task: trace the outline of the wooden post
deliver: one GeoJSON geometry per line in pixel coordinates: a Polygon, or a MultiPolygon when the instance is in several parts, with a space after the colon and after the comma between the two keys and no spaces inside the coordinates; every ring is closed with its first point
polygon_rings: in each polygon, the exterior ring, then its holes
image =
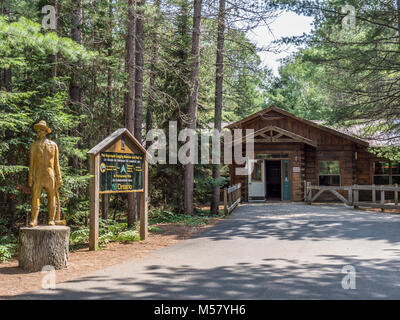
{"type": "Polygon", "coordinates": [[[353,192],[352,187],[351,185],[348,189],[348,204],[352,205],[354,204],[353,201],[353,192]]]}
{"type": "Polygon", "coordinates": [[[382,206],[381,211],[384,212],[384,207],[383,207],[385,203],[385,191],[383,189],[384,186],[381,186],[381,197],[380,202],[382,206]]]}
{"type": "Polygon", "coordinates": [[[311,205],[312,199],[312,190],[310,189],[311,183],[312,182],[308,182],[306,183],[307,189],[307,196],[306,194],[307,202],[310,206],[311,205]]]}
{"type": "MultiPolygon", "coordinates": [[[[398,204],[398,191],[395,191],[394,194],[395,205],[397,206],[398,204]]],[[[394,188],[398,188],[398,184],[393,185],[396,187],[394,188]]]]}
{"type": "Polygon", "coordinates": [[[374,183],[372,186],[372,202],[375,203],[376,203],[376,187],[374,183]]]}
{"type": "Polygon", "coordinates": [[[90,209],[89,222],[90,226],[89,239],[89,250],[98,250],[99,222],[99,183],[100,185],[99,176],[99,154],[96,155],[90,155],[90,174],[94,176],[90,180],[90,209]]]}
{"type": "Polygon", "coordinates": [[[354,209],[357,209],[358,207],[357,205],[359,201],[359,194],[358,185],[356,184],[352,187],[354,187],[354,200],[353,205],[354,209]]]}
{"type": "Polygon", "coordinates": [[[143,188],[143,192],[140,193],[140,236],[141,240],[145,240],[148,236],[148,162],[146,158],[144,160],[144,177],[143,181],[144,183],[143,188]]]}
{"type": "Polygon", "coordinates": [[[224,212],[226,216],[228,213],[228,197],[227,188],[225,188],[224,191],[224,212]]]}

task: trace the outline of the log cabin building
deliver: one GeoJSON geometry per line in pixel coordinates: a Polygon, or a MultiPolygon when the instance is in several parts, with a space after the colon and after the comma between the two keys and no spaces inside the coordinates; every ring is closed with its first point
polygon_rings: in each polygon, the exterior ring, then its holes
{"type": "MultiPolygon", "coordinates": [[[[400,184],[400,164],[384,159],[378,158],[367,150],[370,145],[368,141],[354,136],[319,124],[313,121],[305,120],[277,107],[272,106],[227,126],[229,130],[238,129],[254,129],[254,159],[250,159],[244,164],[240,165],[234,162],[230,167],[230,177],[231,185],[242,183],[242,200],[247,201],[257,200],[266,201],[304,201],[304,182],[309,182],[313,185],[340,186],[361,185],[381,185],[400,184]],[[236,175],[236,167],[254,167],[249,175],[236,175]]],[[[370,194],[360,194],[360,199],[369,200],[370,194]]],[[[326,194],[325,200],[334,200],[330,194],[326,194]]],[[[244,151],[246,144],[244,139],[242,147],[244,151]]]]}

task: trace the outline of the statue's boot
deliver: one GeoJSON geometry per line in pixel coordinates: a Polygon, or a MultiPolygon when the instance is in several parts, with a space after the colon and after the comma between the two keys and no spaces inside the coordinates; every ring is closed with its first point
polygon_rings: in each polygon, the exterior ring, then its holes
{"type": "Polygon", "coordinates": [[[40,208],[35,206],[32,208],[31,215],[31,220],[29,224],[30,227],[36,227],[37,225],[37,221],[40,208]]]}
{"type": "Polygon", "coordinates": [[[32,220],[29,224],[30,227],[36,227],[37,225],[37,220],[32,220]]]}
{"type": "Polygon", "coordinates": [[[54,215],[49,215],[49,220],[48,225],[53,226],[55,225],[55,220],[54,222],[55,215],[53,214],[54,215]]]}
{"type": "Polygon", "coordinates": [[[48,225],[53,226],[55,225],[55,219],[56,211],[54,206],[52,205],[50,206],[49,207],[49,220],[48,225]]]}
{"type": "MultiPolygon", "coordinates": [[[[56,210],[55,191],[54,189],[47,189],[48,201],[48,206],[49,218],[48,225],[53,226],[55,225],[56,210]]],[[[54,185],[54,184],[55,183],[51,184],[54,185]]]]}

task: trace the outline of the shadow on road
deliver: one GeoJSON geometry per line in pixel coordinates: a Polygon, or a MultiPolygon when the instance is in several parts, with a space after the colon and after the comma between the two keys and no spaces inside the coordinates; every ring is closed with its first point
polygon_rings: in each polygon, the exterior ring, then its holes
{"type": "Polygon", "coordinates": [[[225,220],[194,238],[209,238],[216,241],[221,240],[228,240],[235,238],[259,239],[269,237],[275,237],[281,240],[314,240],[314,241],[331,239],[352,240],[360,239],[369,240],[382,240],[392,243],[400,243],[400,216],[354,210],[341,206],[308,206],[300,204],[272,204],[268,205],[246,205],[239,208],[234,214],[234,218],[225,220]]]}
{"type": "Polygon", "coordinates": [[[186,266],[172,267],[167,267],[156,265],[148,266],[142,277],[151,277],[152,281],[141,281],[132,277],[128,278],[120,277],[114,278],[95,276],[81,278],[68,283],[78,283],[84,288],[90,288],[90,290],[80,291],[72,289],[64,288],[47,293],[32,293],[23,295],[15,298],[21,299],[400,299],[399,267],[397,262],[379,261],[369,261],[349,258],[345,260],[339,256],[325,256],[333,263],[321,264],[302,264],[295,260],[281,259],[280,263],[287,265],[283,268],[276,268],[276,260],[265,259],[261,265],[254,265],[247,263],[239,263],[234,265],[207,269],[197,269],[186,266]],[[344,290],[341,285],[343,277],[342,266],[347,264],[354,265],[356,269],[356,290],[344,290]],[[384,264],[384,269],[377,273],[375,269],[384,264]]]}
{"type": "MultiPolygon", "coordinates": [[[[301,255],[294,252],[291,258],[285,258],[285,246],[280,247],[280,243],[275,241],[263,243],[262,251],[256,251],[257,261],[227,264],[223,259],[221,264],[211,267],[214,258],[211,252],[198,259],[210,259],[210,267],[193,267],[190,259],[186,264],[174,265],[168,262],[165,266],[152,264],[144,265],[140,272],[132,272],[125,270],[125,274],[114,274],[118,268],[108,270],[105,276],[92,276],[80,278],[61,285],[59,289],[48,293],[39,292],[26,294],[15,298],[32,299],[400,299],[400,285],[399,260],[400,248],[395,247],[400,241],[400,220],[398,216],[386,216],[333,206],[319,207],[294,204],[280,205],[248,205],[240,207],[231,217],[185,243],[186,250],[193,250],[192,243],[205,244],[211,249],[218,245],[232,247],[239,243],[232,240],[251,239],[262,239],[287,240],[284,245],[290,245],[290,241],[305,240],[326,241],[326,254],[321,255],[315,254],[312,260],[301,259],[301,255]],[[356,270],[356,290],[346,290],[342,288],[342,281],[345,276],[341,269],[346,265],[353,265],[356,270]],[[357,251],[352,250],[352,243],[345,244],[350,248],[337,246],[335,251],[330,250],[335,246],[335,240],[356,240],[361,250],[357,251]],[[368,250],[368,246],[376,244],[372,241],[391,245],[377,249],[378,256],[365,254],[368,250]],[[274,243],[283,253],[268,258],[268,243],[274,243]],[[341,255],[335,254],[338,250],[347,250],[341,255]],[[368,240],[363,243],[357,240],[368,240]]],[[[164,259],[171,259],[180,251],[171,247],[164,259]]]]}

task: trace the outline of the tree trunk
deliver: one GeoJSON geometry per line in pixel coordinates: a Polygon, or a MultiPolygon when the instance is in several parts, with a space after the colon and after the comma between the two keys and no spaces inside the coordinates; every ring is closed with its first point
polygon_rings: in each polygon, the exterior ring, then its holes
{"type": "MultiPolygon", "coordinates": [[[[83,12],[82,5],[82,0],[74,0],[73,3],[72,18],[71,39],[77,43],[82,45],[82,32],[81,32],[83,12]]],[[[69,86],[69,95],[71,107],[75,114],[80,114],[80,107],[82,100],[82,94],[78,72],[74,70],[71,75],[71,78],[69,86]]],[[[74,169],[78,170],[80,166],[78,158],[74,156],[69,158],[69,164],[74,169]]],[[[73,136],[78,136],[75,130],[69,133],[73,136]]],[[[81,131],[82,127],[81,125],[78,125],[77,131],[81,131]]],[[[80,148],[79,141],[75,147],[80,148]]],[[[74,67],[79,69],[79,63],[74,67]]],[[[93,97],[93,91],[91,95],[93,97]]],[[[77,189],[76,192],[80,192],[77,189]]],[[[92,106],[92,103],[89,104],[92,106]]],[[[93,85],[93,79],[92,82],[93,85]]]]}
{"type": "MultiPolygon", "coordinates": [[[[224,48],[225,18],[225,14],[226,0],[220,0],[219,3],[218,26],[217,46],[216,69],[216,78],[215,101],[214,129],[221,132],[222,111],[223,103],[223,87],[224,65],[224,48]]],[[[212,200],[211,205],[211,214],[219,214],[220,190],[218,185],[213,188],[212,200]]],[[[213,164],[213,177],[214,181],[219,180],[221,176],[220,173],[220,164],[213,164]]]]}
{"type": "MultiPolygon", "coordinates": [[[[54,80],[57,76],[57,67],[58,57],[57,53],[55,54],[50,56],[51,64],[52,65],[51,70],[51,78],[54,80]]],[[[54,0],[55,16],[55,29],[54,31],[57,35],[58,23],[58,18],[59,6],[59,2],[58,0],[54,0]]],[[[56,93],[57,89],[55,82],[53,83],[52,89],[53,93],[56,93]]]]}
{"type": "MultiPolygon", "coordinates": [[[[135,55],[135,42],[136,24],[135,9],[133,1],[129,0],[128,3],[129,7],[128,12],[128,31],[126,47],[126,59],[128,75],[128,92],[126,100],[125,117],[125,125],[128,130],[133,134],[135,134],[135,73],[136,62],[135,55]]],[[[137,220],[137,210],[135,198],[136,198],[134,193],[128,193],[128,217],[127,219],[128,227],[132,227],[137,220]]]]}
{"type": "MultiPolygon", "coordinates": [[[[109,0],[109,17],[108,30],[107,51],[107,56],[112,58],[113,50],[113,22],[112,24],[113,18],[113,11],[112,0],[109,0]]],[[[112,112],[112,69],[109,65],[107,68],[107,112],[111,118],[112,112]]],[[[102,194],[102,218],[106,220],[109,215],[109,194],[102,194]]],[[[112,128],[111,127],[112,123],[110,119],[104,118],[104,126],[108,136],[111,132],[112,128]]]]}
{"type": "Polygon", "coordinates": [[[63,226],[39,226],[34,228],[30,228],[26,227],[20,228],[19,241],[19,267],[28,271],[41,271],[44,266],[51,266],[55,269],[62,269],[67,267],[69,251],[69,242],[70,228],[63,226]]]}
{"type": "Polygon", "coordinates": [[[126,112],[125,125],[128,130],[133,134],[135,133],[135,123],[134,119],[135,113],[135,69],[136,65],[135,52],[135,37],[136,27],[135,8],[132,0],[129,0],[128,19],[128,29],[126,49],[126,60],[128,76],[128,82],[127,86],[128,91],[126,105],[126,112]]]}
{"type": "MultiPolygon", "coordinates": [[[[82,10],[82,0],[75,0],[73,3],[74,6],[72,14],[72,22],[71,39],[75,41],[76,43],[81,44],[82,42],[82,34],[81,30],[83,13],[82,10]]],[[[71,77],[70,86],[70,99],[73,105],[81,104],[81,89],[78,77],[78,73],[74,72],[71,77]]],[[[77,108],[76,106],[73,108],[77,108]]]]}
{"type": "MultiPolygon", "coordinates": [[[[193,23],[192,44],[191,59],[192,57],[190,83],[189,103],[188,114],[188,128],[191,129],[196,130],[197,122],[197,112],[199,77],[200,55],[200,34],[201,18],[202,0],[194,0],[194,12],[193,23]]],[[[194,210],[193,196],[194,184],[194,163],[190,163],[185,165],[184,176],[184,210],[186,214],[192,214],[194,210]]]]}
{"type": "MultiPolygon", "coordinates": [[[[136,25],[135,48],[135,126],[134,135],[137,140],[142,144],[142,140],[143,108],[143,86],[144,50],[143,46],[144,32],[144,10],[145,0],[141,0],[138,4],[138,7],[136,11],[136,25]]],[[[139,220],[138,219],[138,213],[140,210],[140,200],[139,194],[135,193],[134,197],[136,204],[135,221],[139,220]]]]}
{"type": "Polygon", "coordinates": [[[398,24],[398,29],[399,45],[400,43],[400,0],[396,0],[397,4],[397,8],[398,22],[397,20],[398,24]]]}
{"type": "MultiPolygon", "coordinates": [[[[160,7],[160,0],[155,0],[156,13],[156,17],[154,22],[153,31],[151,34],[152,45],[150,63],[150,72],[149,89],[148,102],[146,116],[146,134],[152,129],[153,125],[153,120],[152,113],[154,109],[155,97],[154,93],[155,91],[157,71],[158,57],[158,36],[157,27],[159,23],[160,7]]],[[[150,142],[146,142],[146,149],[147,147],[150,142]]]]}
{"type": "Polygon", "coordinates": [[[143,40],[144,36],[144,12],[143,7],[145,4],[145,0],[142,0],[138,3],[139,7],[137,11],[136,10],[137,15],[136,22],[135,55],[136,64],[135,73],[135,132],[134,137],[142,144],[142,133],[143,111],[143,78],[144,56],[143,40]]]}

